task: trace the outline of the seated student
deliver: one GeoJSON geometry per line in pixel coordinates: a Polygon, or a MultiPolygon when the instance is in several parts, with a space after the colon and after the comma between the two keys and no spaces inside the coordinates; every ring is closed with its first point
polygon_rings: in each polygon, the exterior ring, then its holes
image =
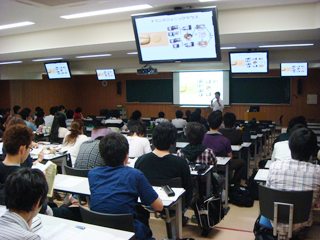
{"type": "Polygon", "coordinates": [[[161,112],[158,113],[158,117],[160,117],[155,120],[155,125],[158,125],[159,123],[166,122],[170,122],[168,120],[163,117],[165,117],[165,113],[161,111],[161,112]]]}
{"type": "Polygon", "coordinates": [[[102,136],[106,136],[108,134],[112,133],[113,131],[109,128],[104,125],[100,122],[94,122],[94,128],[92,129],[91,136],[91,140],[95,140],[97,137],[102,136]]]}
{"type": "Polygon", "coordinates": [[[74,120],[71,125],[71,130],[67,132],[63,141],[61,151],[66,151],[66,149],[71,156],[72,166],[74,167],[80,148],[80,146],[86,141],[90,139],[87,136],[83,134],[83,130],[84,124],[82,120],[74,120]]]}
{"type": "MultiPolygon", "coordinates": [[[[310,217],[309,220],[303,223],[293,225],[293,230],[297,231],[306,226],[311,226],[313,221],[313,211],[314,207],[319,207],[320,199],[320,166],[308,162],[317,146],[317,139],[315,134],[307,128],[301,128],[292,133],[289,139],[289,145],[291,152],[292,159],[288,160],[276,161],[270,165],[269,172],[267,179],[266,186],[275,189],[293,191],[302,191],[313,190],[313,199],[310,217]]],[[[288,230],[288,225],[284,224],[278,223],[278,230],[286,233],[288,230]]]]}
{"type": "Polygon", "coordinates": [[[37,111],[36,115],[35,124],[37,128],[41,125],[44,125],[45,124],[44,120],[44,116],[45,114],[43,110],[44,109],[41,109],[37,111]]]}
{"type": "Polygon", "coordinates": [[[206,118],[205,119],[202,115],[201,117],[201,109],[199,108],[197,108],[194,110],[200,114],[200,123],[203,124],[209,131],[209,126],[208,126],[206,118]]]}
{"type": "Polygon", "coordinates": [[[54,117],[57,111],[57,107],[51,107],[50,110],[50,115],[49,115],[44,118],[46,128],[47,127],[51,127],[53,122],[54,117]]]}
{"type": "Polygon", "coordinates": [[[120,111],[117,109],[113,109],[109,111],[111,112],[110,113],[111,117],[110,119],[102,120],[103,125],[104,124],[111,129],[116,132],[121,132],[121,130],[125,130],[126,128],[125,124],[124,123],[120,117],[120,111]]]}
{"type": "Polygon", "coordinates": [[[176,118],[172,120],[172,124],[177,128],[182,128],[184,129],[187,124],[187,121],[182,118],[183,116],[183,112],[181,110],[177,110],[176,113],[176,118]]]}
{"type": "Polygon", "coordinates": [[[186,110],[185,112],[186,118],[185,118],[187,122],[190,122],[191,120],[191,111],[190,110],[186,110]]]}
{"type": "Polygon", "coordinates": [[[66,110],[64,106],[65,105],[61,105],[59,106],[58,107],[58,113],[62,114],[66,117],[64,118],[67,118],[66,114],[66,110]]]}
{"type": "Polygon", "coordinates": [[[50,137],[50,141],[56,143],[61,143],[61,140],[65,137],[68,132],[68,130],[66,124],[66,120],[64,115],[60,113],[57,113],[54,118],[51,128],[50,137]]]}
{"type": "Polygon", "coordinates": [[[83,119],[84,118],[82,112],[82,108],[78,107],[75,109],[74,118],[73,116],[74,120],[79,119],[83,119]]]}
{"type": "Polygon", "coordinates": [[[13,108],[14,114],[19,114],[21,110],[21,107],[17,105],[16,104],[13,108]]]}
{"type": "Polygon", "coordinates": [[[33,218],[38,214],[45,201],[48,190],[48,186],[44,175],[41,171],[34,169],[20,168],[8,176],[5,183],[5,204],[8,210],[0,218],[0,239],[14,239],[18,240],[29,239],[41,239],[40,236],[34,233],[31,228],[33,218]]]}
{"type": "Polygon", "coordinates": [[[188,163],[184,159],[169,153],[170,147],[175,143],[177,136],[177,131],[173,124],[169,122],[164,122],[157,125],[153,131],[152,139],[155,150],[138,158],[135,163],[135,167],[144,173],[147,179],[168,179],[180,177],[182,182],[182,187],[186,190],[185,199],[185,207],[188,207],[190,205],[193,195],[193,181],[191,176],[189,167],[188,163]]]}
{"type": "Polygon", "coordinates": [[[133,112],[131,117],[130,120],[127,125],[128,129],[130,128],[131,124],[137,121],[140,121],[141,123],[141,119],[142,115],[140,111],[138,110],[137,110],[133,112]]]}
{"type": "Polygon", "coordinates": [[[241,182],[241,178],[244,176],[246,169],[246,161],[239,159],[232,159],[232,153],[231,144],[229,140],[221,134],[218,130],[222,123],[222,112],[218,110],[211,113],[208,118],[208,122],[210,127],[210,131],[205,134],[202,144],[207,147],[212,149],[217,156],[225,156],[231,158],[230,163],[230,170],[235,170],[234,175],[230,182],[233,184],[241,182]]]}
{"type": "MultiPolygon", "coordinates": [[[[275,143],[273,150],[271,159],[272,161],[279,160],[287,160],[291,159],[291,152],[289,146],[289,141],[287,140],[283,140],[285,141],[280,141],[275,143]]],[[[289,129],[288,136],[290,137],[292,133],[296,130],[301,128],[305,128],[305,126],[301,124],[295,124],[294,126],[289,129]]]]}
{"type": "Polygon", "coordinates": [[[71,123],[72,123],[74,119],[73,120],[74,112],[74,111],[70,109],[71,110],[67,110],[66,115],[67,119],[66,120],[66,127],[69,131],[71,128],[71,123]]]}
{"type": "Polygon", "coordinates": [[[228,112],[223,115],[223,120],[225,127],[226,128],[219,129],[219,131],[224,137],[228,138],[232,146],[233,145],[241,145],[243,142],[242,136],[243,132],[244,131],[238,130],[235,128],[236,117],[234,113],[228,112]]]}
{"type": "Polygon", "coordinates": [[[202,121],[201,123],[201,113],[200,115],[199,111],[195,111],[191,113],[190,118],[190,122],[197,122],[202,124],[207,128],[205,129],[209,130],[209,126],[208,123],[205,123],[205,125],[202,121]]]}
{"type": "Polygon", "coordinates": [[[148,139],[144,137],[146,133],[146,128],[144,124],[140,121],[137,121],[132,123],[129,129],[129,133],[127,137],[127,138],[129,145],[129,157],[132,158],[139,157],[147,153],[151,152],[151,148],[150,143],[148,139]]]}
{"type": "Polygon", "coordinates": [[[90,203],[90,209],[97,212],[116,214],[132,213],[134,219],[135,233],[135,239],[149,239],[152,237],[152,233],[149,227],[147,217],[145,220],[136,210],[137,198],[140,197],[142,203],[150,206],[157,211],[162,211],[163,207],[162,202],[147,180],[143,173],[131,167],[127,167],[129,146],[125,137],[118,133],[111,133],[100,140],[99,148],[101,156],[106,166],[104,167],[96,167],[89,172],[88,177],[91,192],[90,203]]]}
{"type": "Polygon", "coordinates": [[[37,129],[37,128],[33,122],[30,121],[32,121],[30,115],[31,111],[29,111],[30,109],[29,110],[26,108],[24,109],[20,112],[20,114],[21,116],[24,121],[28,127],[32,129],[32,131],[36,131],[37,129]]]}

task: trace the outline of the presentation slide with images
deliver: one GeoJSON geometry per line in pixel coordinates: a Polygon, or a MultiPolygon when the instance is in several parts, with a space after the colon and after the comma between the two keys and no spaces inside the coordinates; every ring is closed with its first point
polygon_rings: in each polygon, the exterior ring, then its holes
{"type": "Polygon", "coordinates": [[[114,80],[115,78],[114,70],[112,69],[102,69],[98,70],[98,69],[96,70],[97,74],[99,80],[114,80]]]}
{"type": "Polygon", "coordinates": [[[265,52],[252,52],[248,53],[230,53],[231,71],[233,73],[266,73],[268,72],[267,53],[265,52]]]}
{"type": "Polygon", "coordinates": [[[224,99],[223,92],[223,74],[222,70],[217,72],[180,72],[180,98],[179,103],[183,105],[210,105],[211,101],[215,96],[214,92],[220,92],[222,101],[224,99]]]}
{"type": "Polygon", "coordinates": [[[304,63],[281,63],[281,76],[307,76],[307,64],[306,62],[304,63]]]}
{"type": "Polygon", "coordinates": [[[66,62],[62,62],[60,63],[51,63],[45,64],[47,71],[49,79],[50,78],[71,78],[68,66],[66,62]]]}
{"type": "Polygon", "coordinates": [[[206,12],[197,12],[183,13],[171,15],[154,16],[139,18],[135,19],[138,33],[142,58],[144,61],[176,59],[182,59],[213,58],[217,58],[216,50],[216,46],[214,29],[212,17],[212,11],[206,12]]]}

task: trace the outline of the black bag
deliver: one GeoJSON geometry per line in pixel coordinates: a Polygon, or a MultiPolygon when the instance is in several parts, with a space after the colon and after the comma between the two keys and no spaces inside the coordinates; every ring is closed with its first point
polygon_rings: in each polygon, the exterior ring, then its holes
{"type": "Polygon", "coordinates": [[[257,173],[257,170],[254,169],[252,174],[249,178],[247,182],[247,188],[249,191],[253,200],[259,200],[259,184],[255,181],[254,180],[255,177],[257,173]]]}
{"type": "Polygon", "coordinates": [[[236,184],[231,184],[229,187],[229,202],[235,205],[239,206],[248,207],[252,207],[254,203],[254,201],[249,190],[244,186],[236,184]]]}
{"type": "Polygon", "coordinates": [[[262,226],[259,224],[261,215],[259,215],[259,216],[255,222],[253,231],[255,236],[255,240],[276,240],[277,238],[277,236],[273,236],[273,230],[262,226]]]}

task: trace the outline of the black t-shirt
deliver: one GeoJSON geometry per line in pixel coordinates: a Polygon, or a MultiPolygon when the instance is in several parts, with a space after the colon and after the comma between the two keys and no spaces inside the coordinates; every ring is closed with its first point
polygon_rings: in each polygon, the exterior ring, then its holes
{"type": "Polygon", "coordinates": [[[188,207],[190,205],[193,195],[193,180],[191,176],[189,166],[186,160],[182,158],[169,154],[161,158],[151,152],[140,157],[138,159],[135,164],[135,168],[136,168],[143,172],[147,179],[168,179],[180,177],[182,182],[182,186],[186,191],[185,203],[185,207],[188,207]]]}
{"type": "Polygon", "coordinates": [[[223,129],[219,129],[219,131],[224,137],[228,138],[232,146],[233,145],[241,145],[243,143],[242,136],[243,131],[229,128],[225,128],[223,129]]]}
{"type": "Polygon", "coordinates": [[[0,205],[4,205],[4,196],[5,198],[4,191],[4,185],[7,178],[12,172],[14,172],[20,168],[20,166],[14,165],[6,166],[8,165],[3,164],[3,162],[0,162],[0,205]]]}

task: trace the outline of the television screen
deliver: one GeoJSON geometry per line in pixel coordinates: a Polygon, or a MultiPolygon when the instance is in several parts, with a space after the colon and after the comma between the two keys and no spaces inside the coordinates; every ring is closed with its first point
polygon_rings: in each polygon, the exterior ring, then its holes
{"type": "Polygon", "coordinates": [[[98,80],[115,80],[115,76],[114,69],[97,69],[96,71],[98,80]]]}
{"type": "Polygon", "coordinates": [[[307,62],[303,62],[299,63],[281,63],[281,76],[286,76],[290,77],[297,76],[307,76],[308,72],[308,66],[307,62]]]}
{"type": "Polygon", "coordinates": [[[229,55],[230,69],[231,73],[247,73],[245,74],[252,73],[268,73],[268,52],[266,51],[261,51],[259,52],[230,52],[229,55]]]}
{"type": "Polygon", "coordinates": [[[68,62],[56,62],[52,63],[46,63],[44,64],[46,69],[47,74],[49,79],[67,79],[71,78],[71,74],[68,62]]]}
{"type": "Polygon", "coordinates": [[[220,44],[217,19],[217,8],[204,8],[202,9],[193,9],[138,15],[133,15],[132,19],[136,42],[140,63],[169,62],[182,62],[205,61],[220,61],[221,57],[220,44]]]}

